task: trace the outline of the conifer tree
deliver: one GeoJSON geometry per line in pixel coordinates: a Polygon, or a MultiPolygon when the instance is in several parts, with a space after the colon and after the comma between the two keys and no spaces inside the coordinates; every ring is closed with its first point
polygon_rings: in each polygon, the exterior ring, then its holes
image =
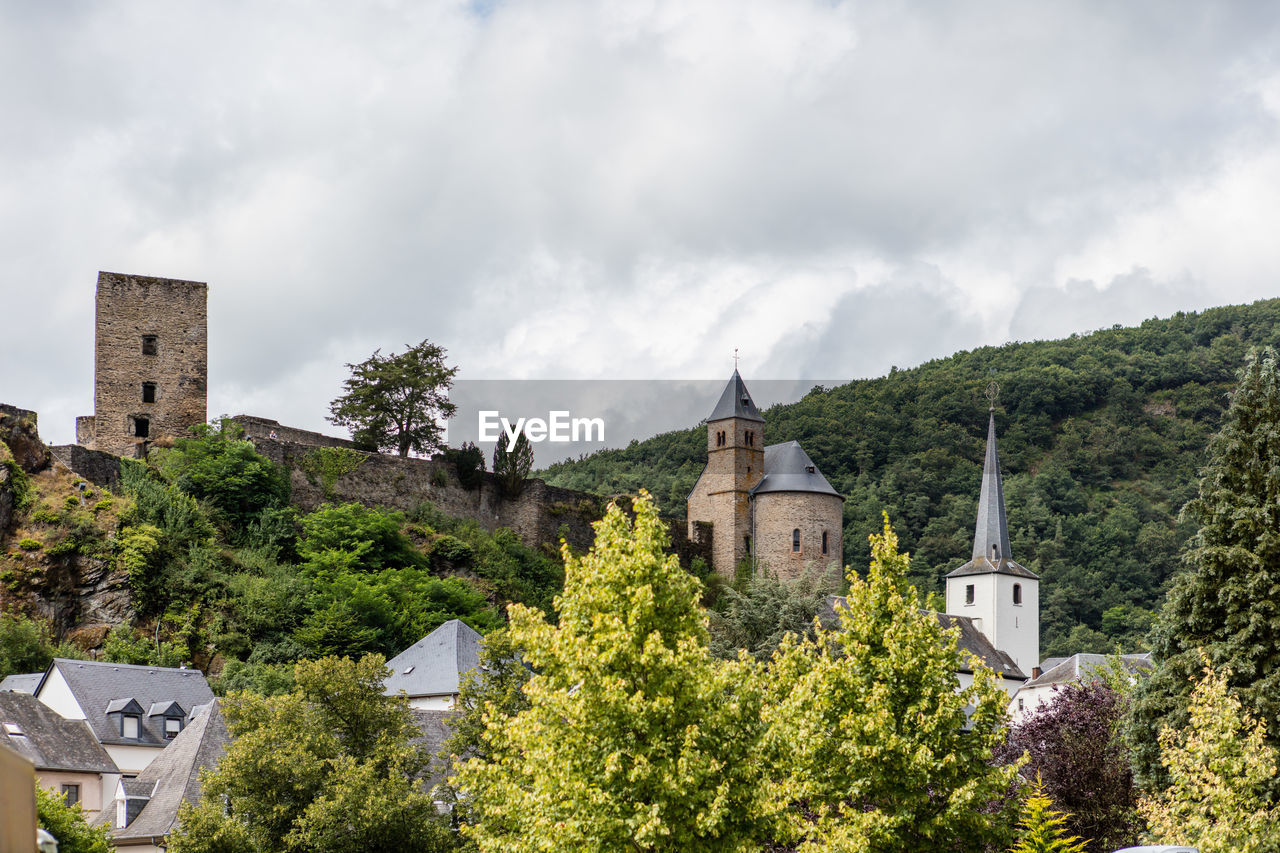
{"type": "Polygon", "coordinates": [[[564,593],[556,599],[559,626],[548,624],[540,611],[513,604],[509,632],[535,673],[524,688],[530,706],[512,717],[501,711],[490,716],[483,740],[487,754],[464,761],[451,781],[469,801],[478,822],[462,827],[483,851],[627,850],[632,851],[731,851],[760,849],[763,788],[756,751],[760,738],[760,696],[747,661],[719,663],[708,654],[706,618],[698,603],[700,583],[664,552],[667,534],[653,502],[644,493],[634,502],[635,523],[615,504],[597,525],[594,550],[579,559],[565,549],[566,575],[564,593]]]}
{"type": "Polygon", "coordinates": [[[1017,799],[1009,796],[1020,762],[1003,768],[991,765],[992,752],[1002,738],[1008,699],[991,670],[975,662],[973,685],[959,690],[956,672],[959,656],[956,629],[942,629],[934,614],[920,609],[915,590],[906,580],[910,557],[897,551],[897,539],[885,514],[883,534],[871,537],[872,562],[865,578],[849,572],[850,589],[845,605],[837,607],[839,626],[808,639],[788,638],[774,656],[768,678],[773,691],[766,706],[770,752],[766,763],[783,769],[773,792],[788,806],[787,839],[801,850],[887,851],[982,850],[1007,843],[1017,799]]]}
{"type": "Polygon", "coordinates": [[[1010,853],[1087,853],[1086,843],[1076,836],[1067,836],[1066,826],[1069,815],[1052,809],[1052,801],[1046,793],[1042,782],[1039,779],[1024,801],[1019,826],[1019,841],[1010,849],[1010,853]]]}
{"type": "Polygon", "coordinates": [[[1184,515],[1200,525],[1183,556],[1184,572],[1174,580],[1155,634],[1156,670],[1136,695],[1133,719],[1136,770],[1147,784],[1166,781],[1158,760],[1157,733],[1163,724],[1179,729],[1187,721],[1187,696],[1200,665],[1200,649],[1215,667],[1227,667],[1247,709],[1269,724],[1273,740],[1280,714],[1280,381],[1275,350],[1269,348],[1249,354],[1220,430],[1210,442],[1198,494],[1184,509],[1184,515]]]}

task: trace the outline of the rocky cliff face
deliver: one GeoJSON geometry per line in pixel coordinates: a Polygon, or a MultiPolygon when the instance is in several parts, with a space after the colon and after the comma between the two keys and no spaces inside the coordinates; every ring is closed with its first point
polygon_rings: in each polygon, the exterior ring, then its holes
{"type": "Polygon", "coordinates": [[[0,404],[0,610],[16,610],[49,620],[59,636],[88,629],[91,633],[133,617],[133,609],[125,575],[116,569],[114,555],[116,513],[111,498],[62,465],[55,463],[38,433],[36,413],[0,404]]]}

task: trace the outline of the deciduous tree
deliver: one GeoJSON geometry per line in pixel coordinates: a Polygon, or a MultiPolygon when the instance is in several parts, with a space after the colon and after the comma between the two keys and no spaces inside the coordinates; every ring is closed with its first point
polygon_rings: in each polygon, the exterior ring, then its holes
{"type": "Polygon", "coordinates": [[[457,408],[446,396],[458,368],[445,365],[445,349],[425,340],[400,354],[382,355],[378,349],[364,362],[347,365],[352,375],[344,383],[345,393],[331,403],[329,420],[334,424],[351,428],[354,441],[366,448],[382,450],[394,449],[402,458],[411,452],[428,453],[438,447],[441,430],[436,419],[449,417],[457,408]]]}
{"type": "Polygon", "coordinates": [[[882,534],[871,537],[872,561],[865,578],[850,571],[847,603],[837,607],[839,627],[819,630],[812,639],[787,639],[774,656],[768,680],[774,691],[766,708],[772,764],[784,769],[773,790],[789,806],[788,839],[802,850],[881,851],[982,850],[993,844],[1008,844],[1018,799],[1010,795],[1017,768],[993,766],[992,752],[1002,738],[1008,700],[994,673],[975,662],[973,685],[961,690],[957,680],[957,632],[942,628],[934,615],[919,608],[915,589],[906,582],[910,559],[897,551],[897,539],[885,515],[882,534]]]}
{"type": "Polygon", "coordinates": [[[531,705],[511,718],[501,713],[488,714],[484,743],[490,754],[463,762],[453,780],[475,807],[478,822],[463,828],[483,851],[625,850],[642,851],[727,851],[760,849],[764,788],[755,751],[760,735],[760,698],[746,662],[718,666],[708,653],[705,617],[698,605],[699,582],[681,569],[675,556],[665,556],[666,532],[653,503],[644,495],[636,502],[634,523],[615,505],[597,525],[594,550],[580,559],[566,552],[566,589],[558,600],[559,626],[547,624],[541,612],[513,604],[509,632],[536,672],[523,689],[531,705]]]}
{"type": "Polygon", "coordinates": [[[385,664],[380,656],[369,656],[356,663],[346,658],[329,658],[297,664],[293,692],[276,698],[240,693],[222,701],[233,740],[214,773],[206,777],[199,805],[184,804],[168,848],[176,853],[275,853],[311,851],[437,851],[450,849],[450,833],[437,815],[434,802],[418,781],[431,759],[410,742],[417,732],[404,699],[382,696],[385,664]]]}
{"type": "Polygon", "coordinates": [[[1162,727],[1159,738],[1161,760],[1170,780],[1169,787],[1141,801],[1140,808],[1150,827],[1149,836],[1152,843],[1194,845],[1204,853],[1257,853],[1279,849],[1275,829],[1280,819],[1280,808],[1267,802],[1265,788],[1277,773],[1277,751],[1267,743],[1266,724],[1250,713],[1228,687],[1232,675],[1227,668],[1213,669],[1204,658],[1203,676],[1195,685],[1190,696],[1187,727],[1162,727]]]}

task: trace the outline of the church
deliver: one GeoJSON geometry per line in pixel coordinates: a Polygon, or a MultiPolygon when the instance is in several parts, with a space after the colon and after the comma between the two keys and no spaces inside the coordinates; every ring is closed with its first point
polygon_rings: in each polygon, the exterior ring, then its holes
{"type": "MultiPolygon", "coordinates": [[[[699,526],[710,524],[714,570],[731,579],[740,567],[763,568],[786,580],[797,578],[808,565],[824,568],[842,561],[843,497],[832,487],[797,441],[764,446],[765,423],[736,369],[707,420],[707,463],[687,501],[689,536],[696,539],[699,526]]],[[[960,646],[998,673],[1011,697],[1039,664],[1039,577],[1012,559],[992,403],[971,559],[945,577],[945,613],[936,614],[943,626],[960,628],[960,646]]]]}

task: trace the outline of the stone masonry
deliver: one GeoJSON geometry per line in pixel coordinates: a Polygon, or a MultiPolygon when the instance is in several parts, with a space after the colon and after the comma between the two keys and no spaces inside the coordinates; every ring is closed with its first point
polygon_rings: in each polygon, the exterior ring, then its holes
{"type": "Polygon", "coordinates": [[[162,436],[185,436],[190,427],[204,423],[207,417],[207,287],[206,283],[104,272],[100,272],[97,282],[95,352],[95,415],[77,419],[77,444],[127,458],[143,455],[145,444],[162,436]]]}

